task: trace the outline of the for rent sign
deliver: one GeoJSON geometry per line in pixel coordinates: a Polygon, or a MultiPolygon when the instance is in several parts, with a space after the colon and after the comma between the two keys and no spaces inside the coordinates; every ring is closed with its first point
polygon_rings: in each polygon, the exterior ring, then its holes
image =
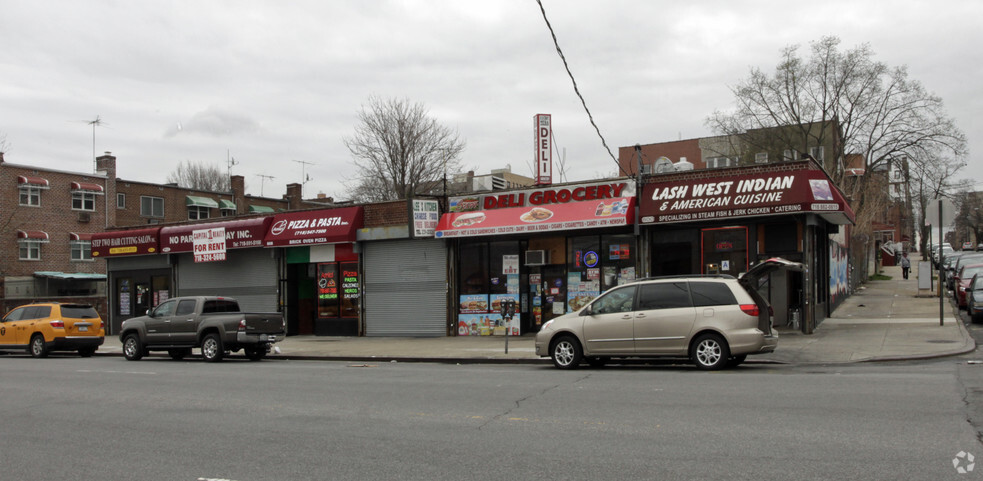
{"type": "Polygon", "coordinates": [[[224,227],[193,230],[193,240],[194,262],[203,262],[226,261],[226,235],[224,227]]]}

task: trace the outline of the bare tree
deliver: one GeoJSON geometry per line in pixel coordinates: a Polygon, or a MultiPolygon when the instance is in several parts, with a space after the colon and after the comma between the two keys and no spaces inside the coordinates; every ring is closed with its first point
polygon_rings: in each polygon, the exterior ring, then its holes
{"type": "Polygon", "coordinates": [[[0,132],[0,155],[1,155],[9,151],[10,145],[7,139],[6,133],[0,132]]]}
{"type": "Polygon", "coordinates": [[[931,236],[930,227],[926,221],[926,213],[930,200],[944,197],[952,198],[957,191],[969,189],[969,181],[956,179],[956,174],[966,166],[964,161],[941,153],[936,150],[930,149],[918,154],[922,157],[911,163],[912,169],[909,180],[912,193],[914,214],[918,216],[919,236],[920,240],[919,249],[923,256],[929,256],[927,245],[931,236]]]}
{"type": "Polygon", "coordinates": [[[187,161],[180,163],[176,169],[167,176],[166,181],[169,183],[177,183],[179,186],[192,189],[217,192],[229,192],[231,188],[230,180],[226,172],[220,166],[214,165],[208,165],[203,162],[187,161]]]}
{"type": "MultiPolygon", "coordinates": [[[[715,112],[706,123],[720,134],[734,137],[746,143],[759,144],[767,150],[789,149],[807,153],[812,146],[831,146],[833,152],[825,152],[823,166],[838,185],[843,186],[848,175],[846,161],[848,154],[861,155],[866,173],[882,170],[895,160],[904,157],[917,160],[943,150],[958,158],[965,150],[965,136],[947,115],[940,98],[927,92],[918,81],[910,79],[906,67],[891,68],[875,60],[869,46],[865,44],[844,52],[839,50],[840,39],[826,36],[812,45],[810,59],[799,56],[798,45],[784,48],[779,64],[772,75],[753,67],[749,77],[733,88],[737,106],[733,112],[715,112]]],[[[854,199],[860,217],[867,204],[869,176],[851,184],[853,192],[845,192],[854,199]]]]}
{"type": "Polygon", "coordinates": [[[349,190],[352,199],[358,201],[379,201],[401,199],[415,193],[434,190],[445,174],[459,171],[461,167],[459,156],[463,152],[465,145],[456,132],[438,123],[421,103],[412,103],[404,99],[383,99],[372,97],[359,113],[354,135],[343,140],[352,154],[357,168],[357,176],[349,190]]]}

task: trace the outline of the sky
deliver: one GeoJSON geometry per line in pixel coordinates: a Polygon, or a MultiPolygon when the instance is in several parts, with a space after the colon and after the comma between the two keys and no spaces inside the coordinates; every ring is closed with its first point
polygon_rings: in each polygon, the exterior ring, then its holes
{"type": "MultiPolygon", "coordinates": [[[[535,0],[290,1],[208,0],[149,2],[86,0],[5,0],[0,21],[0,139],[5,139],[6,162],[79,172],[93,172],[93,152],[116,155],[118,178],[162,184],[181,162],[194,161],[226,169],[232,157],[231,174],[245,176],[248,194],[280,198],[287,184],[304,181],[305,198],[323,194],[342,201],[357,169],[343,139],[353,135],[359,111],[373,97],[422,103],[434,119],[457,132],[466,143],[461,163],[480,174],[508,166],[517,174],[533,176],[533,115],[552,114],[555,145],[565,164],[563,180],[576,181],[614,176],[617,169],[576,95],[535,0]]],[[[983,16],[983,1],[858,0],[813,2],[743,1],[620,1],[542,0],[546,13],[588,108],[615,158],[618,147],[711,136],[706,120],[714,111],[734,109],[733,87],[747,77],[751,68],[773,71],[785,46],[800,45],[806,55],[810,43],[829,35],[841,38],[841,51],[868,43],[877,61],[908,68],[910,76],[939,97],[970,143],[963,178],[983,179],[983,164],[975,158],[983,152],[983,57],[978,22],[983,16]]]]}

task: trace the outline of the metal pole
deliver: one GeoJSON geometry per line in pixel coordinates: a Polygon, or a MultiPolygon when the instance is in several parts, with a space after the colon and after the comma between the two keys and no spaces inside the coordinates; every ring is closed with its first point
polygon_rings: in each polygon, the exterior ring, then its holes
{"type": "Polygon", "coordinates": [[[944,321],[944,310],[945,290],[943,286],[944,280],[942,269],[943,243],[943,209],[942,200],[941,196],[938,200],[939,240],[940,239],[938,248],[939,250],[938,262],[939,290],[940,294],[939,298],[940,316],[940,326],[943,326],[944,321]]]}

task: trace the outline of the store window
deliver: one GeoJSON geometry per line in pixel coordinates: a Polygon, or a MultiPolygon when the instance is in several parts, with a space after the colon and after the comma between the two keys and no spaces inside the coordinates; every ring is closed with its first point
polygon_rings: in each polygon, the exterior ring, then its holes
{"type": "Polygon", "coordinates": [[[519,335],[522,307],[521,300],[520,271],[521,243],[517,241],[501,241],[499,242],[481,242],[461,245],[460,250],[458,329],[458,335],[519,335]]]}
{"type": "Polygon", "coordinates": [[[587,236],[571,237],[568,242],[567,307],[566,312],[575,312],[603,292],[615,286],[624,284],[635,279],[634,237],[630,235],[611,235],[599,236],[587,236]]]}
{"type": "Polygon", "coordinates": [[[317,306],[318,318],[357,318],[359,311],[360,288],[358,262],[331,262],[317,264],[317,306]]]}

